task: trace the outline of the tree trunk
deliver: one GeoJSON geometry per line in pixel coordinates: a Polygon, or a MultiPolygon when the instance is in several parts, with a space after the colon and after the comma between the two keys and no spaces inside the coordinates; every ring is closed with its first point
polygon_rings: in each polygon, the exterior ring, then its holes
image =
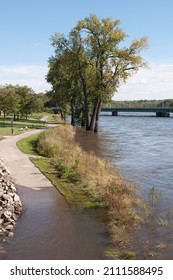
{"type": "Polygon", "coordinates": [[[95,124],[96,120],[97,110],[98,110],[99,102],[98,97],[95,102],[92,114],[90,125],[90,131],[94,131],[95,124]]]}
{"type": "Polygon", "coordinates": [[[88,103],[88,99],[86,95],[85,98],[85,118],[86,126],[86,130],[89,130],[89,116],[88,103]]]}
{"type": "Polygon", "coordinates": [[[75,115],[74,104],[74,100],[72,97],[71,102],[71,125],[74,126],[75,126],[75,115]]]}
{"type": "Polygon", "coordinates": [[[82,85],[83,89],[84,99],[84,111],[86,126],[86,130],[89,130],[90,129],[89,124],[89,115],[88,104],[88,100],[87,87],[84,75],[81,74],[80,76],[81,76],[82,85]]]}
{"type": "Polygon", "coordinates": [[[99,119],[100,115],[101,107],[101,101],[100,99],[98,105],[97,109],[96,118],[94,132],[98,132],[99,119]]]}

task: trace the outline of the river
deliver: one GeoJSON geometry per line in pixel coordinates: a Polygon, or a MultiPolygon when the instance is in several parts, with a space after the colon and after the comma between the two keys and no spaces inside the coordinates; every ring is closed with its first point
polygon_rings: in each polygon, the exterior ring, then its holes
{"type": "MultiPolygon", "coordinates": [[[[77,141],[87,150],[93,151],[100,156],[104,157],[119,170],[120,174],[127,180],[135,183],[140,191],[143,198],[146,200],[153,187],[158,198],[157,206],[162,216],[162,221],[164,220],[167,225],[149,233],[151,243],[156,241],[154,246],[158,248],[164,247],[160,250],[156,250],[157,254],[152,256],[158,259],[173,259],[173,245],[172,247],[173,229],[171,228],[173,221],[172,209],[173,203],[173,121],[173,117],[167,118],[158,118],[151,114],[142,115],[141,113],[130,113],[123,113],[117,117],[109,115],[100,117],[100,125],[98,135],[84,132],[78,132],[77,141]]],[[[143,228],[137,235],[146,235],[146,229],[143,228]]],[[[141,252],[141,258],[145,258],[141,248],[137,247],[141,252]]],[[[136,246],[142,246],[140,244],[136,246]]]]}
{"type": "Polygon", "coordinates": [[[99,136],[99,149],[101,150],[104,157],[108,158],[111,163],[117,166],[124,177],[137,183],[145,194],[148,194],[152,187],[155,187],[158,191],[162,193],[162,202],[165,206],[172,205],[173,201],[173,122],[173,118],[159,118],[148,116],[143,116],[140,114],[133,116],[127,114],[116,117],[101,117],[100,131],[99,136]]]}

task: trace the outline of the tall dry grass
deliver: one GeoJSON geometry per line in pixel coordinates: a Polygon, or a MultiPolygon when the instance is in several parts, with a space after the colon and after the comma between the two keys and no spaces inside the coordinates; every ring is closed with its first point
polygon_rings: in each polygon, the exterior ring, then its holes
{"type": "Polygon", "coordinates": [[[67,181],[74,183],[74,189],[76,185],[83,192],[84,192],[99,202],[102,207],[105,207],[105,211],[107,212],[109,232],[110,232],[112,242],[116,248],[113,254],[115,258],[134,258],[135,254],[133,253],[128,256],[127,249],[130,243],[130,234],[138,225],[140,221],[140,216],[137,210],[141,203],[136,190],[133,185],[123,181],[115,169],[109,165],[107,161],[102,159],[91,153],[87,153],[80,148],[74,141],[75,131],[69,124],[64,126],[59,126],[54,129],[41,133],[38,139],[37,148],[38,152],[42,155],[51,158],[54,165],[57,168],[58,174],[61,178],[66,178],[67,181]]]}

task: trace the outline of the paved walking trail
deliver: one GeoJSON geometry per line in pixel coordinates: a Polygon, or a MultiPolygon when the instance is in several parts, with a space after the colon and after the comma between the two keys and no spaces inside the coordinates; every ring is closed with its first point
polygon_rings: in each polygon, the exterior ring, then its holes
{"type": "Polygon", "coordinates": [[[17,141],[28,136],[41,132],[38,130],[31,130],[33,131],[28,131],[22,134],[14,136],[7,136],[1,141],[0,142],[0,156],[9,170],[12,176],[15,180],[17,185],[23,185],[26,187],[37,189],[38,188],[42,188],[46,186],[47,187],[49,181],[49,185],[51,184],[49,180],[47,180],[43,174],[37,169],[29,159],[29,155],[27,155],[22,152],[18,149],[16,145],[17,141]]]}
{"type": "MultiPolygon", "coordinates": [[[[43,130],[34,130],[28,131],[22,134],[14,136],[5,136],[3,140],[0,141],[0,157],[3,161],[10,172],[12,176],[12,177],[15,181],[16,185],[19,185],[27,187],[31,189],[39,190],[45,187],[52,187],[52,185],[50,181],[39,171],[29,159],[29,155],[25,154],[18,149],[16,145],[16,144],[19,140],[31,135],[39,133],[46,129],[41,129],[43,130]]],[[[0,245],[0,254],[5,252],[4,248],[0,245]]],[[[48,125],[47,129],[48,128],[54,127],[56,125],[48,125]]]]}

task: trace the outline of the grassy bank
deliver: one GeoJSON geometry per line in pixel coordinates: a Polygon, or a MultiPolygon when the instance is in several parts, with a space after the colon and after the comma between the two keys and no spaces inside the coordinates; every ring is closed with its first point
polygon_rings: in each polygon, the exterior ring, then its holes
{"type": "Polygon", "coordinates": [[[36,158],[32,158],[32,160],[37,167],[48,177],[57,188],[66,198],[69,202],[79,207],[100,207],[104,208],[107,214],[108,226],[113,246],[113,248],[107,252],[107,257],[125,259],[132,259],[137,257],[131,246],[130,235],[139,224],[141,220],[137,210],[141,204],[133,185],[127,184],[106,161],[97,157],[93,154],[84,152],[74,141],[75,130],[69,125],[64,126],[60,126],[35,136],[29,137],[19,141],[18,146],[25,152],[32,154],[38,153],[41,157],[36,158]]]}
{"type": "Polygon", "coordinates": [[[36,155],[38,155],[37,148],[38,134],[33,134],[35,135],[32,135],[28,137],[17,142],[17,145],[19,149],[27,154],[36,155]]]}

